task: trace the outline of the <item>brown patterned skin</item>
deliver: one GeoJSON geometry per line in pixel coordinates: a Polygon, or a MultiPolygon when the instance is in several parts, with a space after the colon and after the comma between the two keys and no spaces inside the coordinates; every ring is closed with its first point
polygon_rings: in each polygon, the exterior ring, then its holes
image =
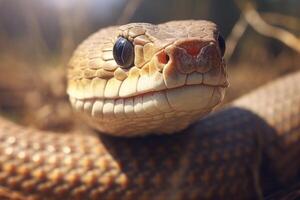
{"type": "Polygon", "coordinates": [[[187,129],[173,135],[155,136],[148,136],[141,138],[125,138],[85,133],[61,134],[46,132],[24,128],[14,124],[4,119],[0,119],[0,199],[99,199],[103,200],[122,199],[139,199],[143,200],[170,199],[259,199],[266,195],[296,182],[300,164],[298,157],[300,150],[299,140],[300,132],[300,88],[298,84],[300,77],[300,71],[265,86],[237,100],[226,108],[190,125],[187,129]]]}
{"type": "Polygon", "coordinates": [[[296,181],[299,168],[300,102],[300,87],[296,84],[300,79],[299,72],[283,78],[239,99],[223,110],[215,113],[206,118],[195,123],[181,133],[167,136],[149,136],[142,138],[117,138],[109,136],[75,135],[61,135],[53,133],[44,133],[34,130],[25,129],[2,119],[0,131],[0,170],[0,195],[15,199],[257,199],[262,197],[263,192],[267,194],[296,181]]]}

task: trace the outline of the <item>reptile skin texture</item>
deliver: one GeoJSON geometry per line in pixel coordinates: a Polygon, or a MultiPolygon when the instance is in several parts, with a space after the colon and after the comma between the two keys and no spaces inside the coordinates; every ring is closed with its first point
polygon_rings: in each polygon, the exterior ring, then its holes
{"type": "Polygon", "coordinates": [[[223,58],[222,41],[217,27],[213,22],[188,20],[170,22],[158,25],[137,23],[103,29],[90,37],[77,48],[68,66],[68,94],[76,113],[83,116],[82,123],[88,122],[92,127],[105,134],[100,134],[95,130],[78,131],[67,134],[40,131],[17,125],[0,117],[0,199],[61,200],[180,200],[217,199],[262,199],[299,182],[300,156],[300,72],[289,75],[260,88],[249,94],[240,98],[221,110],[208,115],[223,99],[227,81],[226,66],[223,58]],[[132,49],[135,57],[131,67],[125,68],[116,63],[114,48],[119,38],[127,44],[128,49],[122,47],[121,56],[132,49]],[[127,137],[137,135],[145,137],[127,137]]]}
{"type": "Polygon", "coordinates": [[[24,128],[2,119],[0,125],[0,193],[3,199],[139,199],[143,200],[150,199],[259,199],[296,181],[300,165],[299,155],[300,151],[299,139],[300,133],[300,88],[298,84],[300,79],[300,71],[269,84],[237,100],[223,110],[218,111],[195,123],[185,130],[174,135],[150,136],[139,138],[119,138],[110,136],[82,135],[73,134],[62,135],[55,133],[48,133],[24,128]]]}

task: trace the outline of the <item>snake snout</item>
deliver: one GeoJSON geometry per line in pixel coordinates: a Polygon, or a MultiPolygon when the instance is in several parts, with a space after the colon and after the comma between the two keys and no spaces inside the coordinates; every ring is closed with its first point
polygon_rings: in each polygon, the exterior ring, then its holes
{"type": "Polygon", "coordinates": [[[212,42],[206,42],[196,39],[192,39],[194,40],[189,40],[179,43],[171,47],[166,49],[167,55],[171,58],[172,64],[176,67],[178,71],[184,74],[188,74],[193,72],[197,72],[204,73],[210,70],[211,68],[220,66],[221,62],[222,62],[222,58],[216,45],[212,42]]]}
{"type": "Polygon", "coordinates": [[[198,40],[187,40],[189,41],[185,41],[180,43],[176,45],[179,48],[184,49],[185,53],[190,56],[195,57],[199,54],[202,47],[204,46],[203,42],[202,42],[198,40]]]}

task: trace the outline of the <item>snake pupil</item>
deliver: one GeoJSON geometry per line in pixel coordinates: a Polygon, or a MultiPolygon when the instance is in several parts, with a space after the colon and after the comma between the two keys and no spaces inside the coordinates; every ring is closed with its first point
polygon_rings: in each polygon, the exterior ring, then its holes
{"type": "Polygon", "coordinates": [[[221,52],[222,58],[224,56],[226,47],[225,41],[223,37],[221,36],[223,35],[219,35],[218,38],[219,47],[221,52]]]}
{"type": "Polygon", "coordinates": [[[134,49],[133,45],[130,41],[125,38],[121,37],[119,37],[115,43],[113,49],[113,55],[115,60],[117,64],[121,66],[121,68],[129,68],[133,66],[134,62],[134,49]]]}

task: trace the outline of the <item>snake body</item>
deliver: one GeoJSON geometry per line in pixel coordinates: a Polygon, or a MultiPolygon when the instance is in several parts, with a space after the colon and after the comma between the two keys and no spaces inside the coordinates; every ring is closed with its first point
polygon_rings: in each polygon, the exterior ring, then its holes
{"type": "MultiPolygon", "coordinates": [[[[300,71],[273,82],[235,101],[223,109],[195,122],[186,129],[187,123],[196,120],[185,113],[172,118],[174,120],[164,120],[165,115],[159,118],[162,122],[173,123],[181,120],[186,121],[172,130],[185,129],[171,135],[149,135],[142,137],[116,137],[103,134],[58,134],[25,128],[0,118],[0,197],[12,199],[169,199],[259,199],[268,194],[295,182],[300,165],[298,157],[300,150],[299,146],[300,126],[300,87],[297,85],[300,79],[300,71]]],[[[108,28],[93,36],[79,47],[70,63],[68,92],[72,102],[78,111],[84,115],[84,119],[101,131],[108,130],[107,134],[127,136],[131,131],[117,131],[126,128],[123,123],[119,126],[98,125],[104,123],[117,124],[117,119],[123,112],[105,112],[101,110],[100,115],[93,115],[93,107],[89,101],[108,101],[115,107],[115,101],[123,98],[108,97],[98,96],[87,96],[93,94],[91,85],[88,81],[96,80],[100,82],[105,78],[107,82],[118,73],[118,68],[106,71],[101,63],[93,62],[87,64],[87,55],[91,57],[98,56],[97,52],[101,50],[101,62],[103,58],[102,39],[101,34],[117,36],[116,28],[108,28]],[[84,49],[92,54],[81,53],[84,49]],[[90,92],[84,92],[89,86],[90,92]],[[93,48],[85,48],[93,44],[93,48]]],[[[200,106],[207,105],[209,109],[199,109],[198,117],[210,111],[222,98],[222,92],[227,83],[222,77],[226,77],[225,73],[213,73],[214,69],[223,69],[223,60],[219,58],[219,65],[207,65],[209,69],[198,72],[195,68],[182,74],[200,73],[203,80],[210,77],[216,87],[208,86],[201,81],[199,85],[213,89],[202,91],[204,96],[209,93],[212,100],[216,98],[215,102],[209,105],[199,97],[200,105],[193,104],[190,106],[200,106]],[[218,91],[216,97],[208,91],[218,91]]],[[[169,26],[198,24],[200,33],[207,36],[206,31],[212,36],[209,43],[216,41],[217,30],[213,24],[201,21],[169,22],[169,26]]],[[[214,57],[209,63],[213,63],[220,53],[217,46],[203,55],[214,57]]],[[[154,133],[169,133],[171,129],[160,131],[156,123],[149,123],[150,131],[154,133]]],[[[141,119],[147,121],[155,118],[145,118],[145,110],[136,109],[134,115],[125,116],[130,117],[142,115],[141,119]]],[[[159,89],[140,93],[135,90],[128,98],[163,91],[159,89]]],[[[140,127],[132,129],[132,135],[138,135],[140,127]]],[[[129,70],[124,70],[125,76],[129,77],[134,66],[129,70]]],[[[195,43],[193,38],[191,44],[203,44],[203,40],[195,43]]],[[[141,135],[148,134],[148,130],[141,131],[141,135]]],[[[183,107],[179,106],[174,109],[175,113],[183,107]]],[[[162,52],[156,51],[151,57],[162,52]]],[[[128,25],[124,27],[137,27],[134,25],[128,25]]],[[[204,46],[200,46],[198,54],[204,46]]],[[[118,96],[122,89],[118,89],[118,96]]],[[[110,45],[108,52],[112,51],[110,45]]]]}

